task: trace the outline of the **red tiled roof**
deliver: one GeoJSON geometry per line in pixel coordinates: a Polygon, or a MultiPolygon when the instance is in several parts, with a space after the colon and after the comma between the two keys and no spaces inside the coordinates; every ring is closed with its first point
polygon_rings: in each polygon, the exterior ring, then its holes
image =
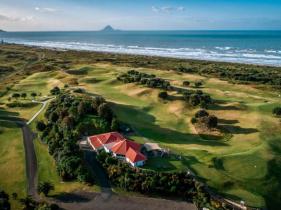
{"type": "Polygon", "coordinates": [[[91,144],[97,149],[101,147],[103,146],[101,145],[108,144],[114,142],[119,142],[125,139],[122,135],[117,132],[109,132],[111,133],[107,133],[96,135],[89,137],[91,144]]]}
{"type": "Polygon", "coordinates": [[[89,137],[92,147],[93,145],[95,149],[97,149],[101,147],[102,145],[98,139],[97,136],[93,136],[89,137]]]}
{"type": "Polygon", "coordinates": [[[126,140],[121,141],[117,143],[111,148],[112,152],[114,152],[116,154],[123,155],[125,156],[127,151],[128,151],[129,148],[131,148],[136,151],[138,152],[140,150],[141,146],[141,145],[135,142],[125,139],[126,140]]]}
{"type": "Polygon", "coordinates": [[[111,133],[107,133],[98,135],[97,136],[101,142],[101,143],[106,144],[114,142],[118,142],[123,140],[125,139],[120,133],[116,132],[109,132],[111,133]]]}
{"type": "Polygon", "coordinates": [[[135,162],[142,161],[147,160],[147,159],[144,155],[139,152],[134,150],[135,149],[129,148],[126,154],[126,158],[127,158],[133,163],[137,163],[135,162]]]}

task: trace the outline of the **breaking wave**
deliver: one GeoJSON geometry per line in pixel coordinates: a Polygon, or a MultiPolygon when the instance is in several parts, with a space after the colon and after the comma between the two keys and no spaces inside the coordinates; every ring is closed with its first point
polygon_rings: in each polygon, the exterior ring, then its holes
{"type": "Polygon", "coordinates": [[[36,41],[14,40],[5,40],[10,43],[22,44],[32,46],[37,46],[47,48],[52,48],[68,50],[83,50],[87,51],[108,52],[115,53],[132,54],[152,56],[170,57],[174,58],[195,59],[201,60],[220,61],[253,64],[264,65],[277,66],[281,66],[281,51],[268,49],[267,50],[259,51],[251,49],[239,49],[227,46],[225,47],[201,48],[166,48],[154,47],[128,46],[122,45],[104,44],[100,44],[81,42],[77,42],[45,41],[36,41]]]}

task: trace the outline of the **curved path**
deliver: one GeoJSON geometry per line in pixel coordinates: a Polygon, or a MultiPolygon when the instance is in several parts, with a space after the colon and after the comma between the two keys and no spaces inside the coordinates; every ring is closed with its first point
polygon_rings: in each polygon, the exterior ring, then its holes
{"type": "Polygon", "coordinates": [[[28,125],[42,112],[46,106],[49,101],[53,99],[52,97],[51,99],[49,99],[43,102],[39,102],[39,101],[32,100],[33,103],[41,103],[42,105],[42,106],[38,112],[34,114],[32,118],[27,122],[27,126],[28,125]]]}

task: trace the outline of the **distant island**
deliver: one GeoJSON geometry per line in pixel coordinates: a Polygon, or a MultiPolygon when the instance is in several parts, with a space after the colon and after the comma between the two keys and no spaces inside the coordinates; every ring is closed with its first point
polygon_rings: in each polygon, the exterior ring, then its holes
{"type": "Polygon", "coordinates": [[[0,33],[3,32],[7,32],[5,31],[0,29],[0,33]]]}
{"type": "Polygon", "coordinates": [[[108,25],[101,30],[99,31],[102,32],[112,32],[121,31],[116,29],[115,29],[110,25],[108,25]]]}

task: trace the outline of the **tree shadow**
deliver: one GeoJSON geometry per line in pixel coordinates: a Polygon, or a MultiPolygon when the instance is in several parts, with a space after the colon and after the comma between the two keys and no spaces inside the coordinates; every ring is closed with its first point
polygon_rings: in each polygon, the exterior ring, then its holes
{"type": "Polygon", "coordinates": [[[172,101],[179,100],[184,100],[184,97],[182,96],[169,95],[166,100],[172,101]]]}
{"type": "Polygon", "coordinates": [[[236,111],[241,110],[246,110],[242,107],[232,105],[222,106],[220,104],[214,103],[208,106],[209,111],[210,110],[238,110],[236,111]]]}
{"type": "Polygon", "coordinates": [[[49,197],[51,197],[62,202],[67,203],[71,203],[75,202],[79,203],[84,202],[89,202],[91,199],[89,197],[81,195],[74,193],[68,193],[65,192],[51,196],[49,197]]]}
{"type": "Polygon", "coordinates": [[[5,116],[19,116],[19,113],[17,112],[12,112],[8,111],[2,107],[0,107],[0,118],[4,117],[5,116]]]}
{"type": "Polygon", "coordinates": [[[18,112],[14,112],[8,111],[5,109],[1,107],[0,110],[0,127],[11,128],[15,128],[21,126],[24,121],[24,119],[19,117],[19,113],[18,112]]]}
{"type": "MultiPolygon", "coordinates": [[[[136,128],[140,135],[148,139],[151,139],[156,142],[168,144],[194,144],[214,146],[229,146],[225,142],[215,141],[202,140],[199,135],[187,133],[180,132],[169,128],[162,127],[157,124],[157,119],[152,115],[146,112],[145,110],[134,106],[114,103],[110,103],[112,107],[119,120],[131,125],[134,128],[136,128]]],[[[210,135],[209,136],[210,139],[214,138],[214,136],[210,135]]]]}
{"type": "Polygon", "coordinates": [[[176,169],[176,168],[170,161],[176,160],[171,158],[165,157],[150,157],[146,162],[146,163],[143,168],[152,170],[163,171],[171,171],[176,169]]]}
{"type": "Polygon", "coordinates": [[[228,131],[233,134],[250,134],[254,133],[259,132],[259,130],[255,128],[243,128],[239,126],[231,125],[227,125],[226,124],[218,126],[222,129],[226,129],[228,131]]]}
{"type": "Polygon", "coordinates": [[[236,124],[240,122],[237,120],[232,120],[224,119],[220,119],[218,120],[219,124],[236,124]]]}

